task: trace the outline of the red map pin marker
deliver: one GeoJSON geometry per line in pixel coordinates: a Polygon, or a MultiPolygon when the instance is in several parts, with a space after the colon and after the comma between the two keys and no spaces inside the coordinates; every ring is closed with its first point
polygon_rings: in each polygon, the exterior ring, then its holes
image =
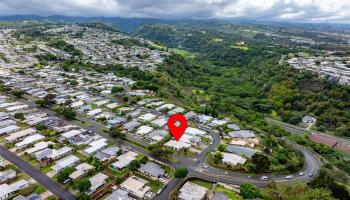
{"type": "Polygon", "coordinates": [[[171,116],[170,117],[168,120],[168,127],[170,131],[170,132],[177,142],[179,140],[185,131],[187,127],[187,120],[183,115],[179,114],[175,114],[171,116]],[[179,126],[177,122],[181,123],[180,124],[179,126]]]}

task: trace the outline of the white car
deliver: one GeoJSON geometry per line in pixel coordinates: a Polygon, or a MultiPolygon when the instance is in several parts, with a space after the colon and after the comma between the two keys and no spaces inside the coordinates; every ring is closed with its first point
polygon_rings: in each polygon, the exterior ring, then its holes
{"type": "Polygon", "coordinates": [[[291,175],[284,177],[287,179],[292,179],[294,177],[291,175]]]}
{"type": "Polygon", "coordinates": [[[268,178],[267,176],[263,176],[259,178],[261,181],[265,181],[269,179],[268,178]]]}
{"type": "Polygon", "coordinates": [[[300,172],[299,175],[299,176],[303,176],[305,173],[304,172],[300,172]]]}

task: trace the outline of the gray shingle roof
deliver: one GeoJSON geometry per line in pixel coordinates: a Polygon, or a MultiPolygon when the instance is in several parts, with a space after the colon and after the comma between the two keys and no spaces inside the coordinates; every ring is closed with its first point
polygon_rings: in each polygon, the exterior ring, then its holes
{"type": "Polygon", "coordinates": [[[227,145],[227,151],[231,153],[233,153],[238,155],[242,155],[248,158],[250,158],[258,151],[250,148],[244,147],[233,145],[227,145]]]}
{"type": "Polygon", "coordinates": [[[164,174],[164,170],[157,164],[153,162],[148,162],[140,168],[140,171],[144,171],[145,172],[148,174],[149,174],[154,177],[158,177],[163,174],[164,174]]]}
{"type": "Polygon", "coordinates": [[[255,135],[253,131],[249,130],[241,130],[237,131],[232,131],[228,133],[229,136],[235,138],[251,138],[255,137],[255,135]]]}

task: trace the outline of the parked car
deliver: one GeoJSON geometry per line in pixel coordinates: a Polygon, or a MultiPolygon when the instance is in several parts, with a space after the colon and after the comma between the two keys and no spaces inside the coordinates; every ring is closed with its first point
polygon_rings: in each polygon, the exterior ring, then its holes
{"type": "Polygon", "coordinates": [[[311,173],[310,172],[309,177],[312,177],[314,175],[311,173]]]}

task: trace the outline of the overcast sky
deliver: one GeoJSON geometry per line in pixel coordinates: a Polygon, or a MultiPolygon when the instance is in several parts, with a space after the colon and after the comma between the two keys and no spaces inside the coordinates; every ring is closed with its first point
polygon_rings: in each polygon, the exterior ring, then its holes
{"type": "Polygon", "coordinates": [[[202,19],[205,18],[235,18],[273,20],[284,20],[304,22],[350,23],[350,0],[0,0],[0,15],[24,15],[31,14],[44,16],[53,15],[81,16],[132,17],[163,18],[169,19],[188,18],[202,19]]]}

